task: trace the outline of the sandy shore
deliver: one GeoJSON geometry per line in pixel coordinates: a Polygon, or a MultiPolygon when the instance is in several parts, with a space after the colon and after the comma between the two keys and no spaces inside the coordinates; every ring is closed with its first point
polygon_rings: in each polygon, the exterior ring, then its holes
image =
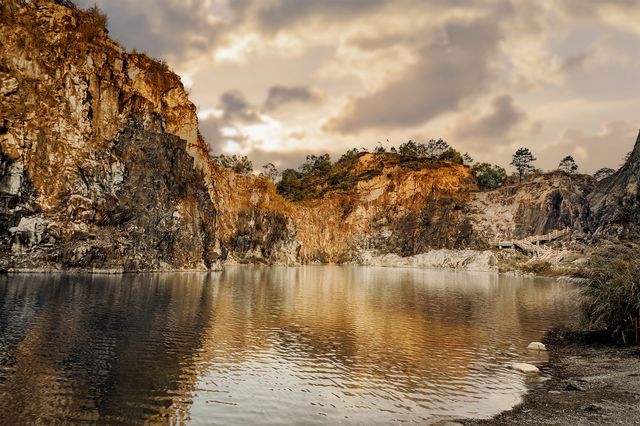
{"type": "Polygon", "coordinates": [[[640,347],[619,347],[593,343],[587,344],[584,336],[579,337],[558,331],[548,334],[545,340],[550,356],[549,362],[540,369],[549,379],[540,383],[526,395],[522,404],[489,420],[463,420],[459,422],[468,425],[511,425],[515,424],[534,425],[640,425],[640,347]]]}

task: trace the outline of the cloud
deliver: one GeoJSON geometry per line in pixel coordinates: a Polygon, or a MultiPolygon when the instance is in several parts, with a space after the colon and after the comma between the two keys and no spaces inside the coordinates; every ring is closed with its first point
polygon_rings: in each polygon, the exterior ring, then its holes
{"type": "Polygon", "coordinates": [[[328,132],[345,134],[356,133],[369,128],[390,128],[396,126],[413,126],[422,124],[439,115],[457,108],[463,100],[471,98],[481,93],[486,89],[491,77],[490,61],[496,51],[500,37],[496,23],[492,20],[483,18],[471,21],[453,20],[444,24],[440,36],[419,50],[414,64],[408,66],[403,74],[378,90],[349,100],[339,115],[333,117],[325,123],[324,128],[328,132]]]}
{"type": "Polygon", "coordinates": [[[280,0],[271,3],[257,11],[256,16],[259,25],[262,30],[273,33],[308,21],[317,21],[332,22],[349,20],[376,10],[387,4],[387,0],[312,0],[280,0]]]}
{"type": "Polygon", "coordinates": [[[469,146],[476,145],[482,145],[494,147],[497,145],[506,145],[513,142],[515,132],[526,128],[531,129],[531,125],[526,112],[515,104],[511,96],[502,94],[494,97],[491,101],[491,110],[480,116],[474,112],[470,112],[464,115],[455,122],[452,133],[454,141],[463,140],[469,146]]]}
{"type": "Polygon", "coordinates": [[[580,172],[592,173],[602,167],[619,168],[626,153],[632,150],[638,133],[638,126],[625,121],[611,121],[604,124],[601,130],[594,134],[587,134],[583,130],[572,128],[565,129],[557,140],[542,149],[539,158],[545,158],[549,161],[556,160],[556,166],[565,155],[573,155],[580,168],[580,172]]]}
{"type": "Polygon", "coordinates": [[[230,124],[242,123],[246,124],[263,122],[262,118],[256,108],[251,105],[243,93],[237,90],[232,90],[223,93],[220,98],[219,107],[223,112],[223,119],[230,124]]]}
{"type": "Polygon", "coordinates": [[[270,87],[267,98],[264,104],[264,109],[268,111],[273,111],[286,104],[294,102],[309,103],[314,103],[321,100],[321,96],[318,91],[307,86],[287,86],[278,85],[270,87]]]}

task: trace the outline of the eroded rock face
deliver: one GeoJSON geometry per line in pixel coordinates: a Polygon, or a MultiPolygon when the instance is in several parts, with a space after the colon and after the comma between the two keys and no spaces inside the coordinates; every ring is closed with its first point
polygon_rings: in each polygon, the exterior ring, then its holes
{"type": "Polygon", "coordinates": [[[32,1],[23,6],[12,16],[5,16],[0,23],[0,124],[0,247],[3,267],[22,269],[92,269],[127,270],[200,269],[215,267],[220,255],[215,246],[216,211],[209,198],[200,154],[207,149],[198,135],[195,108],[188,99],[179,78],[164,67],[142,55],[128,54],[106,36],[100,28],[84,33],[92,17],[74,9],[46,1],[32,1]]]}
{"type": "Polygon", "coordinates": [[[499,239],[505,240],[522,238],[534,235],[543,235],[555,230],[568,228],[582,232],[586,226],[590,213],[588,196],[595,186],[595,180],[588,175],[572,175],[561,172],[553,172],[532,179],[521,184],[506,186],[490,192],[479,192],[474,194],[468,206],[469,215],[474,228],[474,233],[478,239],[488,241],[499,239]]]}
{"type": "Polygon", "coordinates": [[[635,147],[625,164],[617,173],[599,182],[589,199],[592,211],[589,223],[589,231],[597,238],[636,239],[640,237],[640,134],[639,134],[635,147]]]}
{"type": "Polygon", "coordinates": [[[597,185],[590,177],[553,173],[490,192],[478,192],[470,168],[442,161],[421,169],[387,162],[375,154],[360,154],[353,166],[353,176],[368,176],[347,189],[328,192],[320,198],[291,203],[277,194],[274,185],[265,178],[237,174],[213,164],[198,129],[197,114],[178,77],[161,64],[143,55],[127,53],[91,23],[92,16],[52,1],[33,0],[0,21],[0,267],[18,269],[145,270],[213,269],[222,262],[237,263],[296,264],[310,262],[349,262],[493,269],[492,254],[481,251],[493,240],[541,234],[568,227],[576,231],[622,238],[636,236],[640,225],[639,206],[640,146],[620,172],[597,185]],[[448,250],[477,249],[456,254],[448,250]]]}

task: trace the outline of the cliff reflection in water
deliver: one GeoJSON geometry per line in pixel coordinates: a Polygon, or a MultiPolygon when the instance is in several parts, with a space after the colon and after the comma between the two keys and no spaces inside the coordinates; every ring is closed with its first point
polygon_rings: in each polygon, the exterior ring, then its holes
{"type": "Polygon", "coordinates": [[[268,423],[385,422],[393,420],[423,420],[441,416],[489,416],[516,403],[527,386],[523,378],[505,367],[508,362],[530,358],[524,347],[550,327],[566,321],[571,310],[571,291],[567,285],[545,280],[512,278],[495,275],[377,268],[312,266],[297,268],[228,267],[223,273],[108,276],[7,276],[0,279],[0,412],[8,423],[32,423],[36,421],[137,422],[190,421],[194,423],[268,423]]]}

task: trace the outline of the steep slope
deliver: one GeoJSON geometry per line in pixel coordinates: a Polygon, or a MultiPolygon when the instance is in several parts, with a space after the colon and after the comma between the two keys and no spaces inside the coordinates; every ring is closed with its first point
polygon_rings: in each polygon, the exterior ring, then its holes
{"type": "Polygon", "coordinates": [[[628,159],[620,170],[613,175],[599,182],[589,199],[592,213],[589,222],[589,231],[597,238],[609,238],[632,239],[640,237],[640,133],[634,148],[628,159]]]}
{"type": "Polygon", "coordinates": [[[492,191],[474,193],[468,208],[468,212],[477,238],[486,241],[501,239],[518,239],[533,235],[542,235],[555,230],[568,228],[582,232],[586,226],[590,213],[588,195],[595,185],[595,180],[587,175],[573,175],[560,172],[554,172],[535,177],[520,184],[507,185],[492,191]]]}
{"type": "Polygon", "coordinates": [[[215,249],[215,215],[201,171],[206,161],[206,148],[198,135],[196,111],[177,76],[144,55],[127,53],[107,37],[99,13],[88,14],[50,1],[37,0],[26,3],[11,13],[5,9],[0,24],[0,211],[0,248],[3,268],[91,268],[125,270],[172,269],[202,269],[214,266],[219,256],[215,249]]]}
{"type": "Polygon", "coordinates": [[[488,192],[479,192],[469,167],[445,161],[410,161],[393,154],[360,153],[333,167],[330,174],[310,181],[309,195],[292,202],[277,194],[275,186],[264,177],[236,174],[211,162],[207,146],[198,132],[197,114],[178,77],[165,66],[141,54],[129,54],[107,37],[103,19],[96,9],[88,13],[54,0],[33,0],[12,11],[3,10],[0,25],[0,265],[1,269],[155,270],[214,269],[222,262],[237,263],[295,264],[309,262],[362,262],[379,255],[414,256],[435,249],[484,249],[495,239],[525,237],[567,227],[599,237],[633,238],[640,226],[638,187],[640,176],[640,139],[629,161],[617,174],[597,185],[590,177],[554,172],[488,192]]]}

